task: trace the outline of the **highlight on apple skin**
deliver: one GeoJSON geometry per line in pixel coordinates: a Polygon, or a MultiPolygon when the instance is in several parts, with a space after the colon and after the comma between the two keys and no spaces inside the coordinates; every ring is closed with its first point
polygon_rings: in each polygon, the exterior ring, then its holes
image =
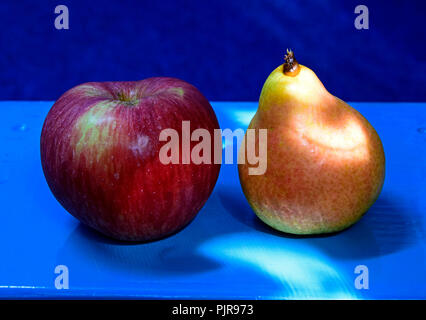
{"type": "Polygon", "coordinates": [[[86,83],[73,88],[62,95],[51,108],[45,120],[41,135],[41,161],[45,177],[53,194],[65,209],[82,222],[106,235],[120,240],[143,241],[158,239],[174,233],[189,223],[204,205],[213,189],[219,174],[220,164],[171,163],[166,165],[159,160],[159,151],[164,142],[159,141],[160,132],[167,128],[181,132],[182,121],[190,121],[192,129],[205,128],[213,136],[214,129],[219,129],[218,121],[210,104],[197,88],[179,79],[159,77],[132,82],[114,82],[86,83]]]}
{"type": "MultiPolygon", "coordinates": [[[[250,124],[248,129],[267,129],[267,169],[265,175],[248,175],[249,166],[244,163],[238,166],[241,185],[249,204],[260,219],[273,228],[287,233],[300,234],[315,234],[336,232],[344,229],[357,222],[376,200],[383,186],[385,174],[385,156],[381,140],[373,127],[361,114],[346,103],[328,92],[313,71],[306,67],[298,64],[292,51],[287,51],[284,64],[277,67],[268,77],[261,92],[258,109],[250,124]]],[[[245,149],[240,147],[239,157],[244,155],[245,149]]]]}

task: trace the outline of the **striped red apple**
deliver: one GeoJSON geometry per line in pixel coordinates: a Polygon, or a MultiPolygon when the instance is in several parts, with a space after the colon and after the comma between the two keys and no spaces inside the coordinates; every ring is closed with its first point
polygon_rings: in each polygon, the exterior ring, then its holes
{"type": "Polygon", "coordinates": [[[73,88],[62,95],[53,106],[46,117],[41,134],[41,162],[48,185],[56,198],[67,211],[82,222],[106,235],[120,240],[139,241],[154,240],[171,234],[187,225],[196,215],[207,200],[213,189],[219,174],[220,164],[208,163],[174,163],[164,164],[159,157],[160,150],[166,142],[159,140],[160,134],[164,129],[173,129],[180,134],[183,121],[190,123],[192,131],[203,127],[213,136],[214,129],[219,129],[219,125],[211,105],[198,89],[184,81],[172,78],[151,78],[140,81],[130,82],[118,82],[86,83],[73,88]]]}

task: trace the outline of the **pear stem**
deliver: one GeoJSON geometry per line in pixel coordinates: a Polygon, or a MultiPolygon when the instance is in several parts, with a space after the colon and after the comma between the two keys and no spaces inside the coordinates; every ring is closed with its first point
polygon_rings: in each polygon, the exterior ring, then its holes
{"type": "Polygon", "coordinates": [[[294,77],[295,76],[300,72],[300,66],[294,56],[294,54],[292,50],[287,49],[287,53],[284,58],[285,60],[284,64],[283,65],[283,71],[285,75],[294,77]]]}

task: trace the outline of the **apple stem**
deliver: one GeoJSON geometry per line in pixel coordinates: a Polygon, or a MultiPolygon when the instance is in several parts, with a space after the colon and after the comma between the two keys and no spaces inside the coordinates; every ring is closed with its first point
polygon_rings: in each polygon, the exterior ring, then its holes
{"type": "Polygon", "coordinates": [[[285,60],[284,64],[283,65],[283,71],[285,75],[294,77],[295,76],[300,72],[300,66],[294,56],[294,54],[292,50],[287,49],[287,53],[284,58],[285,60]]]}

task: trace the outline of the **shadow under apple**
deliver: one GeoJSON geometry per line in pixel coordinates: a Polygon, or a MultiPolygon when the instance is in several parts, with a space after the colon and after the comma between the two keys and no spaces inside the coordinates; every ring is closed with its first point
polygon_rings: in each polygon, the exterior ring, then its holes
{"type": "MultiPolygon", "coordinates": [[[[206,256],[202,251],[202,245],[222,236],[246,232],[248,228],[236,223],[229,223],[229,215],[222,207],[218,195],[214,192],[204,207],[189,225],[172,235],[156,241],[141,243],[137,243],[118,241],[107,237],[81,223],[75,228],[59,251],[58,260],[61,264],[78,260],[80,264],[73,268],[95,268],[110,270],[119,270],[124,274],[133,274],[139,278],[147,275],[150,279],[172,278],[190,276],[229,267],[223,265],[221,260],[206,256]]],[[[282,285],[264,273],[250,271],[253,267],[240,265],[237,271],[250,274],[250,282],[263,284],[272,291],[281,289],[282,285]]],[[[227,279],[217,279],[218,284],[221,280],[226,288],[227,279]]],[[[225,273],[232,272],[228,269],[225,273]]]]}
{"type": "Polygon", "coordinates": [[[218,268],[220,265],[215,261],[209,259],[197,254],[193,249],[193,244],[188,243],[176,233],[166,238],[160,240],[149,242],[127,242],[111,239],[79,222],[79,224],[69,237],[60,251],[60,257],[61,261],[66,261],[76,254],[79,256],[79,261],[85,261],[90,264],[90,261],[106,268],[117,269],[132,273],[147,273],[167,275],[171,275],[204,272],[218,268]]]}

